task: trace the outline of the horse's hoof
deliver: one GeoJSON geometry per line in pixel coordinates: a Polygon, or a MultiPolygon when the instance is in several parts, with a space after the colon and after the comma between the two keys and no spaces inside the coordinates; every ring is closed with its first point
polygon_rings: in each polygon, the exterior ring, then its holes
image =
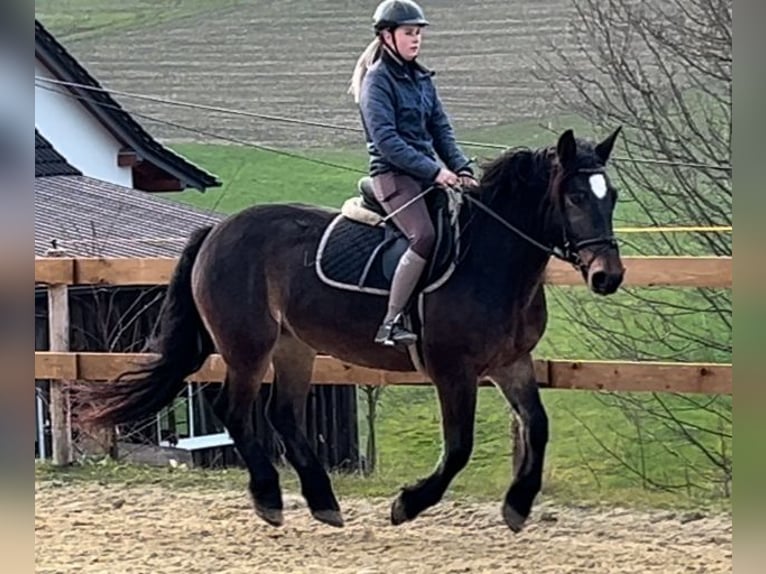
{"type": "Polygon", "coordinates": [[[344,527],[344,520],[341,512],[337,510],[321,510],[319,511],[312,511],[312,516],[319,521],[334,527],[344,527]]]}
{"type": "Polygon", "coordinates": [[[258,516],[271,526],[278,527],[283,525],[284,521],[283,513],[281,509],[273,509],[262,507],[255,505],[255,514],[258,516]]]}
{"type": "Polygon", "coordinates": [[[513,533],[517,533],[521,531],[526,521],[526,517],[523,516],[513,508],[509,504],[505,503],[502,510],[502,513],[504,520],[513,533]]]}
{"type": "Polygon", "coordinates": [[[400,495],[396,498],[392,504],[391,511],[391,523],[394,525],[400,525],[411,519],[407,514],[405,507],[400,495]]]}

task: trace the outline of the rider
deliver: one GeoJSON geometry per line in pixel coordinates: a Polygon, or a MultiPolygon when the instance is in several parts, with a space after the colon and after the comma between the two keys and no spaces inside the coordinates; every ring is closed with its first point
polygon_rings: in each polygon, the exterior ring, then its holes
{"type": "Polygon", "coordinates": [[[391,287],[387,313],[376,334],[375,341],[386,345],[415,343],[417,337],[401,324],[401,312],[411,296],[433,250],[436,235],[423,197],[403,208],[425,188],[435,184],[446,187],[476,185],[470,161],[456,144],[454,132],[432,81],[433,73],[416,61],[421,45],[423,29],[428,23],[420,6],[411,0],[383,0],[375,10],[373,18],[376,37],[357,60],[349,91],[359,105],[370,159],[370,172],[375,196],[388,213],[397,212],[391,217],[410,242],[395,271],[391,287]]]}

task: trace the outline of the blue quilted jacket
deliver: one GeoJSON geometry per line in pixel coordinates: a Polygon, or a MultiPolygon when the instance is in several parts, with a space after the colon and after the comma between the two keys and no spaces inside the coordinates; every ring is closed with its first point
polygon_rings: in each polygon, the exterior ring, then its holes
{"type": "Polygon", "coordinates": [[[382,55],[368,70],[363,80],[360,93],[360,108],[370,160],[370,172],[372,176],[391,171],[409,174],[427,185],[433,182],[441,167],[440,160],[453,172],[471,172],[470,161],[456,144],[454,133],[432,80],[433,73],[416,63],[403,63],[383,49],[382,55]]]}

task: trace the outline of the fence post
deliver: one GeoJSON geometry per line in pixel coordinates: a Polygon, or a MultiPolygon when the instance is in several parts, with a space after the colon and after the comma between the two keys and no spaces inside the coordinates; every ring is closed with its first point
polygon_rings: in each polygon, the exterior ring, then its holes
{"type": "MultiPolygon", "coordinates": [[[[69,465],[72,461],[72,447],[71,416],[68,391],[64,389],[64,380],[51,381],[50,390],[50,402],[49,406],[51,422],[52,456],[53,464],[58,466],[69,465]]],[[[49,350],[53,352],[68,352],[70,344],[69,329],[70,318],[69,314],[68,285],[49,285],[48,290],[48,308],[49,350]]],[[[63,251],[55,248],[48,251],[46,255],[54,257],[64,255],[63,251]]]]}

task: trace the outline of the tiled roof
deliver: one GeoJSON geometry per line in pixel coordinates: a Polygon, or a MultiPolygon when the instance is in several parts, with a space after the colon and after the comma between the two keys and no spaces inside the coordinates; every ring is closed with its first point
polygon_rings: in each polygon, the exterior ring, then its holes
{"type": "Polygon", "coordinates": [[[82,175],[80,171],[69,164],[63,156],[56,150],[52,146],[36,129],[35,132],[35,177],[42,177],[64,175],[82,175]]]}
{"type": "MultiPolygon", "coordinates": [[[[56,89],[68,89],[78,98],[89,111],[111,131],[118,140],[135,151],[146,161],[181,181],[182,185],[203,191],[207,188],[220,186],[221,182],[216,177],[185,159],[159,143],[115,100],[106,91],[72,87],[56,89]]],[[[35,19],[35,55],[62,81],[98,88],[102,87],[54,37],[44,27],[39,21],[35,19]]]]}
{"type": "Polygon", "coordinates": [[[51,176],[35,178],[35,255],[44,256],[55,240],[58,248],[64,249],[67,255],[85,257],[175,257],[179,255],[190,233],[196,228],[220,221],[225,215],[189,206],[148,193],[82,176],[51,176]]]}

